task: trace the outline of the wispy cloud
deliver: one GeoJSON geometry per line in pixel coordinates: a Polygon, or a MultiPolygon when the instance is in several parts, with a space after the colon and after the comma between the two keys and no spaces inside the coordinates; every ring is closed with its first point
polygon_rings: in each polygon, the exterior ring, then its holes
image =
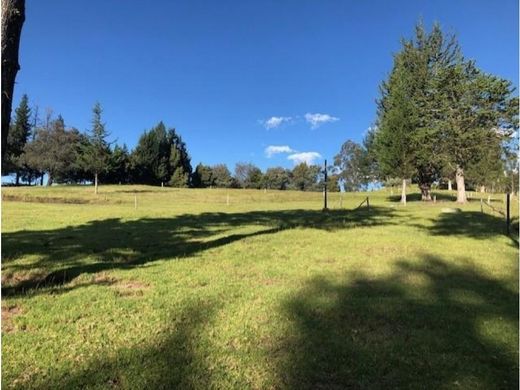
{"type": "Polygon", "coordinates": [[[285,123],[289,123],[292,122],[293,118],[291,117],[285,117],[281,116],[277,117],[276,115],[265,120],[261,120],[262,125],[267,129],[271,129],[276,128],[280,126],[285,123]]]}
{"type": "Polygon", "coordinates": [[[271,158],[273,155],[283,153],[292,153],[296,151],[286,145],[280,146],[271,145],[267,147],[266,147],[264,151],[267,158],[271,158]]]}
{"type": "Polygon", "coordinates": [[[340,119],[339,118],[332,116],[328,114],[314,113],[306,113],[304,117],[306,121],[310,124],[312,129],[316,129],[317,128],[323,124],[337,121],[340,119]]]}
{"type": "Polygon", "coordinates": [[[312,165],[316,159],[319,159],[323,156],[317,152],[299,152],[301,153],[296,153],[292,154],[287,157],[289,161],[290,160],[293,161],[295,165],[305,162],[308,165],[312,165]]]}

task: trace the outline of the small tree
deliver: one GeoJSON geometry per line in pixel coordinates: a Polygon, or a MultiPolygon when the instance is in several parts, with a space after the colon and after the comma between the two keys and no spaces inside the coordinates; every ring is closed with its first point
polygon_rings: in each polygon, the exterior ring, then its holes
{"type": "Polygon", "coordinates": [[[196,168],[192,176],[192,183],[193,187],[198,188],[205,188],[210,187],[214,185],[214,181],[212,169],[210,166],[203,165],[201,162],[196,167],[196,168]]]}
{"type": "Polygon", "coordinates": [[[102,109],[100,103],[97,101],[93,108],[92,128],[89,133],[87,142],[83,146],[81,156],[85,170],[94,175],[94,190],[95,194],[98,194],[98,179],[100,174],[107,171],[110,154],[109,144],[106,139],[109,135],[106,130],[104,124],[101,119],[102,109]]]}
{"type": "Polygon", "coordinates": [[[229,170],[225,164],[217,164],[211,168],[214,180],[214,185],[219,188],[228,188],[232,186],[233,180],[232,176],[229,170]]]}

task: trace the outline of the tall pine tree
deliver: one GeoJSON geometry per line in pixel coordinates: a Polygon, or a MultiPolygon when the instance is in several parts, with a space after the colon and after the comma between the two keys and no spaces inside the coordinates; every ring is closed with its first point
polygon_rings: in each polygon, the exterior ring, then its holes
{"type": "Polygon", "coordinates": [[[92,174],[94,179],[94,190],[96,195],[98,192],[98,179],[100,175],[108,169],[108,163],[110,155],[109,145],[107,140],[108,134],[101,118],[102,110],[100,103],[97,101],[93,108],[92,128],[89,133],[87,142],[83,146],[81,156],[84,169],[92,174]]]}

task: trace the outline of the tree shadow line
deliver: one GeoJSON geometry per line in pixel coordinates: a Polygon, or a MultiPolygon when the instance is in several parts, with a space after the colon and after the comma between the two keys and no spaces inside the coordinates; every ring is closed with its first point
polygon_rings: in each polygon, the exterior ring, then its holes
{"type": "Polygon", "coordinates": [[[384,277],[375,277],[359,274],[350,282],[338,283],[319,277],[312,278],[299,294],[285,302],[284,310],[292,320],[294,332],[284,340],[283,349],[290,352],[279,365],[279,379],[287,389],[335,389],[446,388],[454,387],[471,388],[518,388],[518,331],[518,293],[505,285],[478,272],[468,263],[446,261],[439,257],[424,255],[420,261],[400,260],[392,274],[384,277]],[[501,322],[490,334],[506,329],[514,335],[505,344],[483,334],[482,323],[501,322]]]}
{"type": "MultiPolygon", "coordinates": [[[[345,389],[434,388],[518,388],[518,332],[518,297],[515,278],[511,282],[495,280],[477,271],[470,263],[463,260],[447,261],[437,256],[423,255],[418,259],[404,259],[396,263],[392,272],[384,276],[372,276],[361,273],[345,275],[345,280],[331,280],[321,276],[310,278],[298,292],[289,294],[280,309],[291,324],[283,338],[269,353],[273,360],[275,388],[300,389],[345,389]],[[482,325],[491,321],[499,321],[498,327],[485,336],[482,325]],[[504,342],[493,338],[495,334],[503,335],[503,328],[514,334],[504,342]]],[[[207,364],[218,367],[219,354],[205,355],[200,345],[211,348],[202,334],[222,307],[216,303],[192,300],[181,309],[171,312],[171,319],[162,338],[144,346],[121,349],[111,356],[101,355],[94,358],[83,368],[74,372],[56,372],[38,384],[39,388],[59,389],[101,387],[166,389],[171,388],[208,388],[223,386],[223,376],[213,378],[207,364]]]]}
{"type": "Polygon", "coordinates": [[[23,277],[3,280],[2,289],[4,296],[20,295],[28,292],[35,293],[43,288],[61,286],[84,274],[89,274],[112,269],[128,269],[161,259],[171,259],[189,257],[200,252],[256,236],[267,235],[294,228],[313,228],[331,231],[362,226],[372,226],[391,223],[395,210],[383,207],[371,207],[370,211],[364,210],[331,210],[327,212],[316,210],[255,211],[240,213],[217,213],[185,214],[170,218],[148,218],[126,221],[115,219],[98,220],[82,225],[53,230],[31,231],[20,231],[2,234],[4,275],[26,275],[23,277]],[[27,256],[37,256],[38,260],[30,263],[16,262],[16,260],[27,256]],[[51,271],[41,275],[42,269],[51,271]],[[240,232],[244,227],[249,229],[245,232],[240,232]]]}

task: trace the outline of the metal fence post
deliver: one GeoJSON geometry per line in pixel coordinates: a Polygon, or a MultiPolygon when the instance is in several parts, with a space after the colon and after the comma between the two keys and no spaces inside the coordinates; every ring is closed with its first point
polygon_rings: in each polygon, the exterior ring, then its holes
{"type": "Polygon", "coordinates": [[[507,193],[506,196],[506,221],[507,227],[506,227],[508,236],[510,233],[510,193],[507,193]]]}

